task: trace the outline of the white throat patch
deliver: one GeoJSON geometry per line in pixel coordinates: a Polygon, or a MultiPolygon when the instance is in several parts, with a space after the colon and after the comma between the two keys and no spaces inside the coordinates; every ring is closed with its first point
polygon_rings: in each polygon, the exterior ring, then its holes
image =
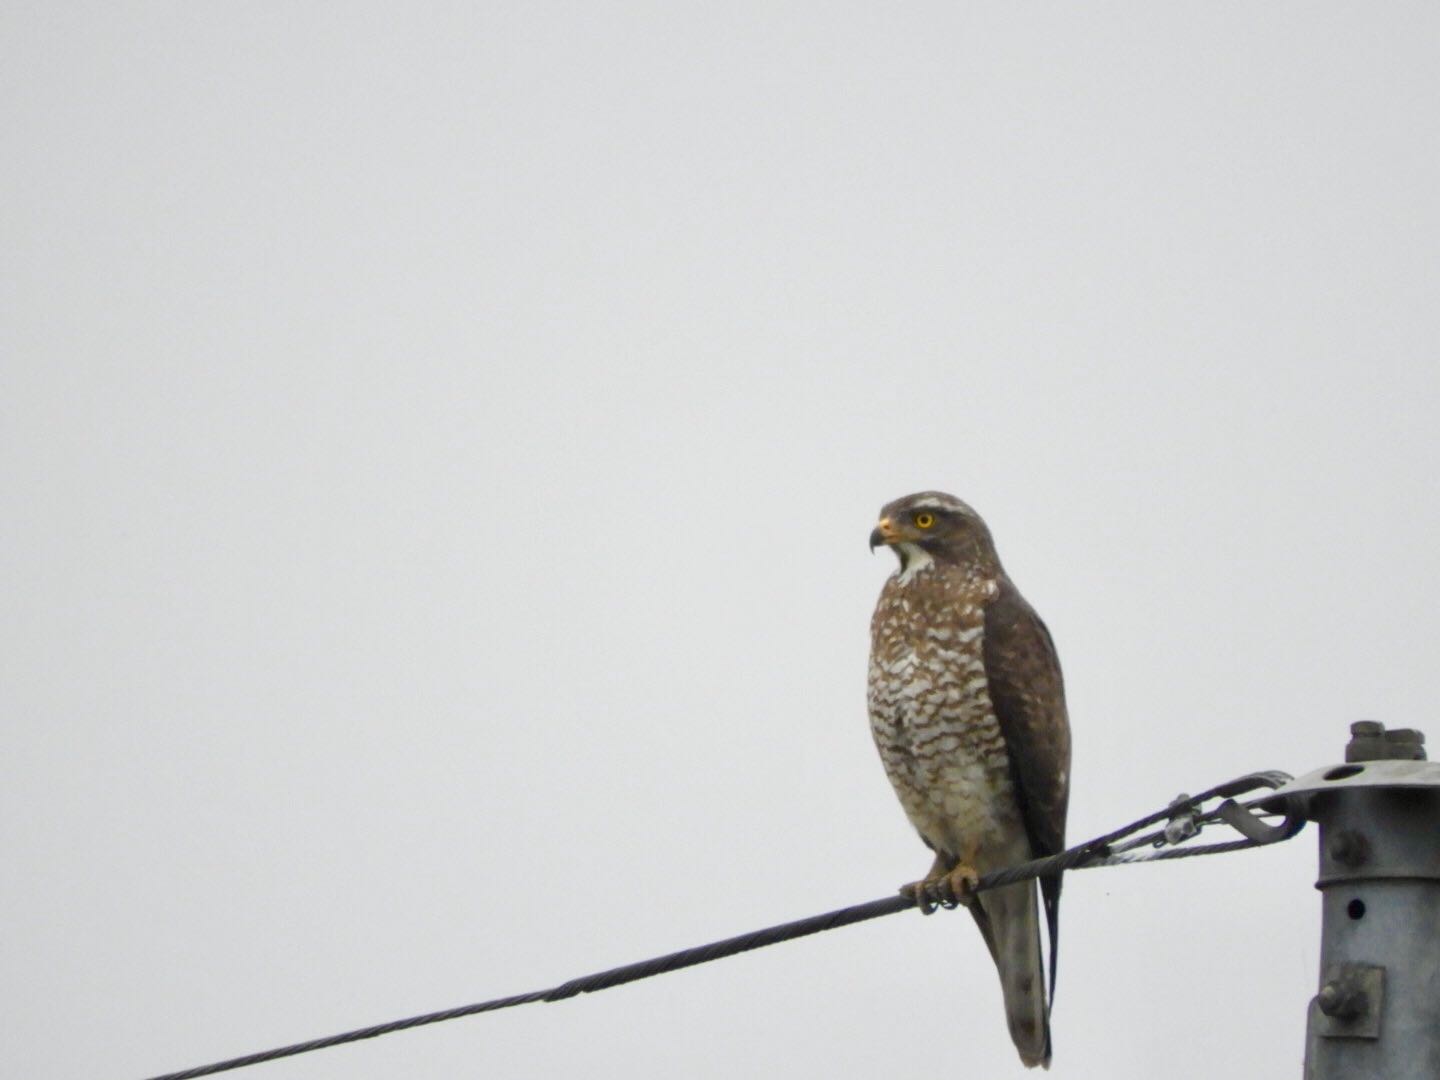
{"type": "Polygon", "coordinates": [[[904,569],[898,573],[898,580],[900,584],[908,584],[916,575],[933,567],[935,562],[933,558],[922,546],[909,542],[902,542],[896,545],[904,555],[904,569]]]}

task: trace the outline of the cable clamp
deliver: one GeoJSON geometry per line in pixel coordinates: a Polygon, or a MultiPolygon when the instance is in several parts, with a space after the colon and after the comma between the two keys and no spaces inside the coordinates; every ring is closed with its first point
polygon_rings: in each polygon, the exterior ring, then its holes
{"type": "Polygon", "coordinates": [[[1170,813],[1162,834],[1154,840],[1153,846],[1157,848],[1168,845],[1173,846],[1198,835],[1202,827],[1197,801],[1185,793],[1181,793],[1169,803],[1170,813]]]}

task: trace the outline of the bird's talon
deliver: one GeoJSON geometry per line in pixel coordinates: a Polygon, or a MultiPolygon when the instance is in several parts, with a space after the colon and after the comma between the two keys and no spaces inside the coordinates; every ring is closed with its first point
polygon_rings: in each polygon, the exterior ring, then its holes
{"type": "Polygon", "coordinates": [[[923,915],[931,915],[935,910],[936,906],[929,892],[929,882],[923,881],[918,881],[902,886],[899,890],[900,894],[913,900],[915,904],[923,915]]]}
{"type": "Polygon", "coordinates": [[[973,868],[961,862],[941,879],[942,895],[951,902],[947,906],[970,906],[974,899],[979,881],[979,876],[973,868]]]}

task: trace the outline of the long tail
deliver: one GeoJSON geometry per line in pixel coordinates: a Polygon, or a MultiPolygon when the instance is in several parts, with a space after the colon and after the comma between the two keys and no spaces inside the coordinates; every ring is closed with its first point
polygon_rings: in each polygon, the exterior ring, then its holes
{"type": "Polygon", "coordinates": [[[1049,1067],[1052,1054],[1035,882],[1027,881],[981,893],[970,907],[995,962],[1001,981],[1007,1021],[1012,1039],[1024,1065],[1049,1067]]]}

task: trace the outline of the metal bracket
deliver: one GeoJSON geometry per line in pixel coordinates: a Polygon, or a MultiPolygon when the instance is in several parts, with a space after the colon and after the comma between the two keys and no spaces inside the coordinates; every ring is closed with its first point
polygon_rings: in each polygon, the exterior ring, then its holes
{"type": "Polygon", "coordinates": [[[1385,967],[1354,963],[1341,963],[1327,969],[1324,983],[1312,1002],[1312,1030],[1323,1038],[1379,1039],[1384,1003],[1385,967]]]}
{"type": "Polygon", "coordinates": [[[1294,835],[1304,824],[1304,817],[1288,804],[1285,807],[1285,816],[1279,824],[1271,825],[1232,800],[1228,799],[1214,810],[1219,819],[1256,844],[1274,843],[1294,835]]]}
{"type": "Polygon", "coordinates": [[[1308,816],[1313,816],[1312,802],[1334,791],[1355,788],[1377,788],[1440,791],[1440,763],[1421,760],[1374,760],[1327,767],[1315,770],[1287,783],[1261,804],[1264,808],[1277,811],[1289,803],[1308,816]]]}

